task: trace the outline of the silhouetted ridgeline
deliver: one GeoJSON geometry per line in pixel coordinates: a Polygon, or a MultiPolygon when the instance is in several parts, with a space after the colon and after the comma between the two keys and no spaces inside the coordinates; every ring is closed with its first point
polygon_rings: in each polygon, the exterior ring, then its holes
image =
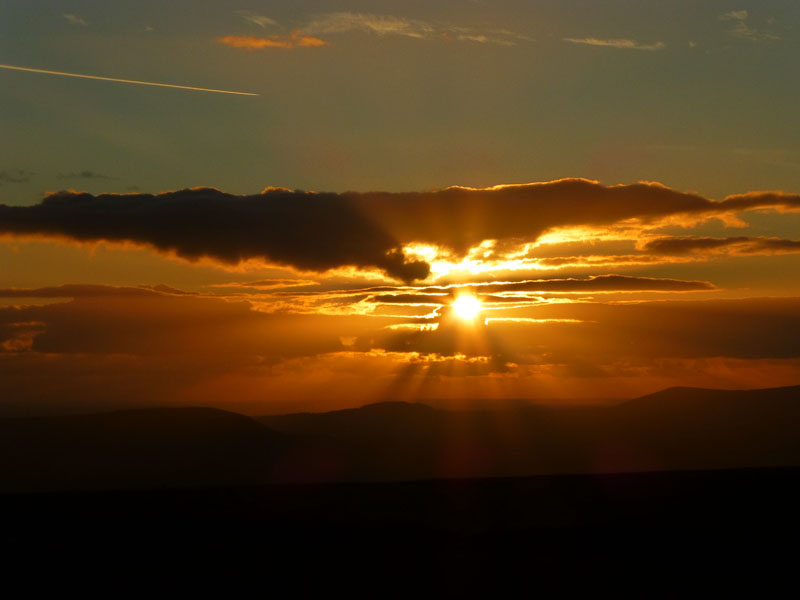
{"type": "Polygon", "coordinates": [[[762,390],[732,391],[674,388],[611,407],[556,408],[537,406],[514,406],[496,410],[444,411],[426,405],[392,402],[326,413],[284,415],[252,418],[216,409],[194,408],[129,410],[95,415],[0,420],[0,490],[7,492],[144,488],[293,482],[408,480],[437,478],[514,476],[567,473],[593,473],[787,466],[800,465],[800,386],[762,390]]]}

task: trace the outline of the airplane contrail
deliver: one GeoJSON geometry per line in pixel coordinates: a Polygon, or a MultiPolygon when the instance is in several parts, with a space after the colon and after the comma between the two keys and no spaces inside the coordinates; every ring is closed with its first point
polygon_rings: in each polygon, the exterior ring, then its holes
{"type": "Polygon", "coordinates": [[[0,68],[5,69],[44,74],[64,76],[114,82],[171,88],[178,89],[226,94],[250,96],[260,96],[256,93],[233,91],[181,85],[116,78],[65,72],[0,64],[0,68]]]}

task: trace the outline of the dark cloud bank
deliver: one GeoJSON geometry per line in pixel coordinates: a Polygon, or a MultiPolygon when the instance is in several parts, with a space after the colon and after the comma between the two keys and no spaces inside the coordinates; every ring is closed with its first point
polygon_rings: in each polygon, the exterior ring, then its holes
{"type": "Polygon", "coordinates": [[[430,192],[400,193],[317,193],[269,188],[258,195],[236,196],[206,187],[159,194],[101,195],[73,192],[54,193],[35,206],[0,206],[0,234],[63,236],[78,241],[128,241],[148,245],[193,261],[204,256],[230,265],[253,258],[308,271],[323,271],[338,267],[377,268],[405,282],[425,278],[429,273],[428,263],[407,260],[401,252],[402,243],[418,241],[440,244],[462,253],[485,239],[533,240],[552,227],[609,224],[630,218],[650,221],[673,215],[711,215],[737,212],[755,208],[800,209],[800,196],[774,192],[753,192],[716,202],[695,194],[679,192],[654,183],[608,186],[581,179],[566,179],[558,181],[477,189],[456,187],[430,192]]]}
{"type": "Polygon", "coordinates": [[[686,236],[688,237],[667,237],[657,238],[648,242],[642,246],[642,250],[660,254],[686,254],[700,252],[710,252],[726,250],[741,254],[775,254],[800,252],[800,241],[775,238],[757,237],[737,237],[719,238],[686,236]]]}

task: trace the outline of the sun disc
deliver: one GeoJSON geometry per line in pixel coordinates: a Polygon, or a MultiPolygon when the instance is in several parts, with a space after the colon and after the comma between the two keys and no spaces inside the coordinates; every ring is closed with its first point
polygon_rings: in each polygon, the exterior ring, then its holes
{"type": "Polygon", "coordinates": [[[481,302],[473,296],[465,295],[461,295],[453,302],[453,308],[458,317],[465,320],[473,320],[481,310],[481,302]]]}

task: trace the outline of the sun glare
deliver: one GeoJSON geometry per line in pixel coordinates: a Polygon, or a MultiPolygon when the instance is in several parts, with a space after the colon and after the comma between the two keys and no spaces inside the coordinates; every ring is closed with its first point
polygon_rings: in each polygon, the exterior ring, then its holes
{"type": "Polygon", "coordinates": [[[461,295],[453,303],[453,308],[455,312],[461,319],[470,321],[474,319],[481,310],[481,302],[473,296],[467,295],[461,295]]]}

